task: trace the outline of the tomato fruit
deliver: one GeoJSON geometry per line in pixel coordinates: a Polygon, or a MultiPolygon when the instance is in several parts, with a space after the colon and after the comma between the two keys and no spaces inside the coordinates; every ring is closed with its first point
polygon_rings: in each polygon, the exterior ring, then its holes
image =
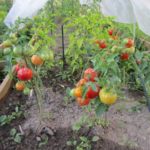
{"type": "Polygon", "coordinates": [[[15,66],[15,70],[17,73],[20,69],[20,65],[18,64],[16,65],[15,66]]]}
{"type": "Polygon", "coordinates": [[[85,83],[88,81],[86,80],[83,78],[84,79],[80,79],[80,80],[76,85],[77,87],[85,85],[85,83]]]}
{"type": "Polygon", "coordinates": [[[118,36],[117,35],[115,36],[111,36],[111,39],[114,40],[118,40],[118,36]]]}
{"type": "Polygon", "coordinates": [[[70,90],[69,96],[70,95],[71,97],[75,97],[74,96],[75,89],[74,89],[70,90]]]}
{"type": "Polygon", "coordinates": [[[17,34],[18,33],[12,33],[8,36],[10,37],[10,41],[14,44],[16,44],[18,39],[17,34]]]}
{"type": "Polygon", "coordinates": [[[14,47],[13,50],[14,55],[19,56],[23,54],[23,50],[21,46],[16,46],[18,47],[14,47]]]}
{"type": "Polygon", "coordinates": [[[129,60],[129,54],[127,53],[123,53],[120,55],[120,59],[123,61],[125,61],[129,60]]]}
{"type": "Polygon", "coordinates": [[[107,47],[105,40],[96,40],[95,43],[99,45],[99,48],[103,49],[107,47]]]}
{"type": "Polygon", "coordinates": [[[19,69],[19,72],[18,70],[17,75],[18,79],[25,81],[26,81],[31,79],[33,75],[32,70],[26,67],[19,69]]]}
{"type": "Polygon", "coordinates": [[[100,44],[100,40],[96,40],[95,43],[96,44],[100,44]]]}
{"type": "Polygon", "coordinates": [[[134,40],[129,38],[128,39],[124,39],[123,42],[124,43],[126,48],[130,48],[134,46],[134,40]]]}
{"type": "Polygon", "coordinates": [[[84,73],[84,78],[86,81],[90,81],[94,82],[95,80],[98,76],[97,72],[93,69],[91,68],[89,68],[85,70],[84,73]]]}
{"type": "Polygon", "coordinates": [[[31,62],[35,65],[42,65],[44,61],[43,60],[40,56],[36,55],[33,55],[31,58],[31,62]]]}
{"type": "Polygon", "coordinates": [[[100,88],[98,85],[94,85],[96,86],[96,90],[93,90],[91,86],[88,86],[87,93],[86,94],[86,98],[92,99],[96,98],[99,94],[100,88]]]}
{"type": "Polygon", "coordinates": [[[15,71],[17,72],[22,68],[26,67],[26,65],[24,64],[19,63],[15,65],[15,71]]]}
{"type": "Polygon", "coordinates": [[[107,91],[106,88],[103,88],[99,93],[100,100],[102,103],[107,105],[111,105],[115,103],[117,99],[117,94],[110,91],[107,91]]]}
{"type": "Polygon", "coordinates": [[[25,95],[29,95],[30,93],[30,89],[26,87],[23,91],[23,92],[25,95]]]}
{"type": "Polygon", "coordinates": [[[129,47],[131,48],[127,48],[126,50],[129,54],[133,54],[135,51],[135,47],[129,47]]]}
{"type": "Polygon", "coordinates": [[[7,55],[11,53],[11,48],[5,48],[3,51],[4,55],[7,55]]]}
{"type": "Polygon", "coordinates": [[[109,29],[108,32],[108,33],[111,37],[113,34],[113,29],[109,29]]]}
{"type": "Polygon", "coordinates": [[[23,91],[25,88],[25,83],[21,81],[20,81],[16,83],[16,90],[19,91],[23,91]]]}
{"type": "Polygon", "coordinates": [[[88,98],[82,99],[84,98],[79,97],[76,99],[78,104],[81,106],[85,106],[89,104],[90,103],[90,99],[88,98]]]}
{"type": "Polygon", "coordinates": [[[99,43],[99,48],[103,49],[107,47],[106,42],[103,40],[102,39],[99,43]]]}
{"type": "Polygon", "coordinates": [[[118,46],[114,45],[111,49],[111,52],[114,53],[118,51],[118,46]]]}
{"type": "Polygon", "coordinates": [[[3,48],[7,48],[12,46],[13,45],[11,41],[9,40],[7,40],[3,42],[2,45],[3,48]]]}
{"type": "Polygon", "coordinates": [[[82,97],[82,87],[78,87],[74,89],[74,96],[77,97],[82,97]]]}

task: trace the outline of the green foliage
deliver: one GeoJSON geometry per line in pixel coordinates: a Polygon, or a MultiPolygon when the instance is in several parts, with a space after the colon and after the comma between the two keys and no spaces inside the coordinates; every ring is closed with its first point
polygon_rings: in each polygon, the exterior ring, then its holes
{"type": "Polygon", "coordinates": [[[98,12],[96,12],[92,13],[94,12],[90,10],[86,13],[88,14],[78,16],[70,20],[70,21],[67,25],[67,30],[72,30],[72,31],[69,35],[69,42],[68,49],[66,50],[67,60],[68,64],[69,62],[71,69],[72,67],[72,72],[84,68],[84,66],[88,65],[90,64],[91,56],[95,55],[96,54],[98,49],[93,46],[95,40],[99,39],[103,39],[108,37],[106,29],[103,27],[108,24],[112,24],[110,18],[105,18],[98,12]]]}
{"type": "Polygon", "coordinates": [[[0,126],[8,125],[14,120],[20,118],[22,114],[23,114],[21,110],[20,111],[18,105],[15,109],[15,112],[11,112],[13,113],[10,115],[1,115],[0,118],[0,126]]]}
{"type": "Polygon", "coordinates": [[[21,142],[22,138],[22,134],[17,132],[18,131],[14,128],[12,128],[10,132],[10,135],[14,142],[18,143],[19,145],[21,142]]]}
{"type": "Polygon", "coordinates": [[[98,141],[100,138],[98,136],[94,136],[91,138],[85,136],[81,136],[77,139],[75,139],[67,141],[67,146],[71,146],[75,148],[77,150],[91,150],[92,148],[91,144],[98,141]]]}

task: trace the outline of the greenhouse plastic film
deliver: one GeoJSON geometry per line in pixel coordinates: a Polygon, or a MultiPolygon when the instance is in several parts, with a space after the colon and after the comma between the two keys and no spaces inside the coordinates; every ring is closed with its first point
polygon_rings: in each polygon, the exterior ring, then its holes
{"type": "Polygon", "coordinates": [[[126,23],[132,23],[137,22],[137,25],[138,23],[140,29],[145,33],[149,35],[150,35],[150,0],[102,0],[101,4],[101,8],[104,15],[110,16],[114,16],[115,17],[117,22],[126,23]]]}
{"type": "Polygon", "coordinates": [[[24,0],[26,1],[19,0],[15,0],[15,1],[6,18],[4,22],[5,22],[5,24],[9,27],[13,25],[14,25],[15,21],[19,18],[31,18],[35,15],[36,15],[39,10],[43,7],[48,0],[24,0]]]}

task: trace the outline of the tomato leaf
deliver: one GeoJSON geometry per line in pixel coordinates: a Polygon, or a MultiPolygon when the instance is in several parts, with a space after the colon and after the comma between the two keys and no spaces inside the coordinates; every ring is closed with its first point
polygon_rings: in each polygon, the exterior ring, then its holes
{"type": "Polygon", "coordinates": [[[94,136],[92,139],[92,142],[97,142],[100,138],[98,136],[94,136]]]}

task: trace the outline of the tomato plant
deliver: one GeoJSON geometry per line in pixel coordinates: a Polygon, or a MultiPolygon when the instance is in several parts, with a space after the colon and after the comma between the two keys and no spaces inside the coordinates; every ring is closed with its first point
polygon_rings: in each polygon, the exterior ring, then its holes
{"type": "Polygon", "coordinates": [[[55,43],[54,42],[54,38],[53,36],[49,37],[49,29],[55,30],[55,26],[51,19],[51,16],[46,13],[44,8],[38,15],[31,20],[32,19],[26,19],[18,20],[13,28],[11,28],[9,32],[7,32],[5,36],[7,38],[2,42],[1,47],[5,52],[9,50],[5,48],[10,48],[9,52],[5,53],[5,57],[9,60],[8,62],[8,66],[11,70],[13,65],[15,65],[15,69],[16,73],[15,72],[14,77],[17,81],[16,86],[16,90],[21,91],[25,94],[29,94],[32,88],[35,92],[36,98],[37,98],[37,102],[39,107],[40,119],[42,119],[43,112],[42,105],[43,98],[44,94],[43,84],[41,79],[44,75],[42,71],[41,72],[42,68],[47,69],[53,65],[54,58],[53,51],[51,50],[55,43]]]}

